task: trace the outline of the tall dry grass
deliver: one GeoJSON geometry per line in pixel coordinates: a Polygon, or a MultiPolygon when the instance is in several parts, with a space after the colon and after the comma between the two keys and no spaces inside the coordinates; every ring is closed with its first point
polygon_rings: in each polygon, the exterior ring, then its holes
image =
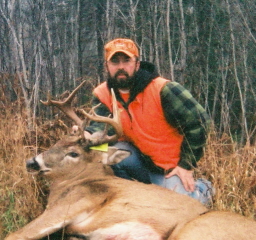
{"type": "Polygon", "coordinates": [[[13,232],[33,219],[43,211],[46,202],[47,194],[47,183],[38,178],[36,179],[27,173],[25,163],[26,160],[44,150],[57,141],[61,135],[65,133],[64,128],[65,129],[59,121],[42,125],[35,131],[29,131],[26,126],[27,126],[26,118],[13,109],[6,110],[1,113],[2,117],[0,123],[0,199],[0,239],[3,239],[8,232],[13,232]]]}
{"type": "MultiPolygon", "coordinates": [[[[1,170],[0,179],[0,240],[8,233],[16,230],[30,221],[42,212],[45,204],[47,190],[45,183],[37,184],[32,176],[27,174],[25,167],[25,160],[37,154],[38,149],[43,150],[56,141],[64,132],[62,128],[49,124],[40,125],[36,132],[29,132],[26,127],[26,119],[16,112],[11,112],[5,111],[4,116],[0,122],[0,166],[1,170]]],[[[256,146],[248,146],[240,148],[233,142],[229,136],[224,136],[219,140],[213,132],[210,136],[208,144],[204,158],[200,162],[197,175],[204,175],[212,181],[216,191],[212,208],[215,209],[233,211],[252,218],[256,218],[256,171],[255,167],[256,159],[256,146]]]]}
{"type": "Polygon", "coordinates": [[[256,220],[256,146],[249,146],[239,147],[236,142],[232,141],[231,137],[225,134],[221,138],[217,138],[215,132],[212,132],[209,137],[205,154],[199,163],[199,174],[204,174],[212,182],[215,189],[215,194],[212,208],[216,210],[227,210],[241,214],[256,220]]]}
{"type": "Polygon", "coordinates": [[[1,170],[0,179],[0,217],[1,215],[0,224],[0,240],[8,232],[16,230],[19,227],[32,219],[42,211],[42,206],[39,200],[39,192],[35,182],[26,172],[25,161],[34,150],[35,152],[35,146],[27,146],[23,145],[23,139],[26,134],[26,121],[18,114],[5,112],[4,117],[1,118],[0,125],[0,166],[1,170]]]}

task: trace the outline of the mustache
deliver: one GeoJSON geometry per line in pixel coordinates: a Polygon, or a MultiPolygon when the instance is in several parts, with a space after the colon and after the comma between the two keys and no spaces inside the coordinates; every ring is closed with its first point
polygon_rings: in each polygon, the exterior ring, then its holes
{"type": "Polygon", "coordinates": [[[117,71],[114,77],[116,78],[118,75],[125,75],[128,79],[129,76],[127,72],[121,69],[117,71]]]}

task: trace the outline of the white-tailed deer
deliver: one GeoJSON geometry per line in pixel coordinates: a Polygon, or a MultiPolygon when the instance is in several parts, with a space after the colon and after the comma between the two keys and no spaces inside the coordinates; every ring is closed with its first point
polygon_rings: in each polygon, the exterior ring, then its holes
{"type": "MultiPolygon", "coordinates": [[[[172,240],[225,239],[239,240],[244,239],[251,240],[256,239],[256,222],[236,214],[219,212],[211,212],[204,206],[196,200],[152,184],[148,185],[115,177],[108,165],[118,163],[128,156],[128,152],[111,147],[105,152],[90,149],[91,146],[116,140],[122,133],[118,120],[118,110],[115,106],[113,119],[99,117],[93,112],[85,115],[91,119],[108,123],[113,126],[117,134],[111,137],[105,134],[99,139],[85,139],[81,136],[68,136],[59,141],[47,151],[27,161],[27,168],[29,172],[43,175],[50,180],[50,191],[47,208],[40,216],[18,231],[9,235],[6,240],[40,239],[62,229],[65,234],[65,238],[76,239],[105,240],[172,240]]],[[[64,103],[48,100],[47,105],[56,105],[76,121],[79,126],[83,128],[83,123],[75,114],[70,105],[74,92],[64,103]]]]}

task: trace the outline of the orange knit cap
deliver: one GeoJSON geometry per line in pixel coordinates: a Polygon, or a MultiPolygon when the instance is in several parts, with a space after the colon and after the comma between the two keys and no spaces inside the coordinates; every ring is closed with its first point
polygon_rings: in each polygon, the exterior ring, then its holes
{"type": "Polygon", "coordinates": [[[133,41],[129,39],[117,38],[107,43],[104,48],[105,50],[105,57],[106,61],[109,61],[115,53],[120,52],[121,52],[129,56],[129,57],[133,57],[134,56],[139,57],[139,51],[136,45],[133,41]]]}

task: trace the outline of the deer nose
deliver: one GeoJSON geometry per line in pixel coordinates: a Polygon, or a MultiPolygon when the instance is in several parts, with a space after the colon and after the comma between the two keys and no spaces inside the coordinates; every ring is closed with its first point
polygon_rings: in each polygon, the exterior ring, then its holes
{"type": "Polygon", "coordinates": [[[26,165],[27,170],[34,170],[38,171],[40,170],[40,166],[36,160],[35,157],[34,158],[27,160],[26,165]]]}

